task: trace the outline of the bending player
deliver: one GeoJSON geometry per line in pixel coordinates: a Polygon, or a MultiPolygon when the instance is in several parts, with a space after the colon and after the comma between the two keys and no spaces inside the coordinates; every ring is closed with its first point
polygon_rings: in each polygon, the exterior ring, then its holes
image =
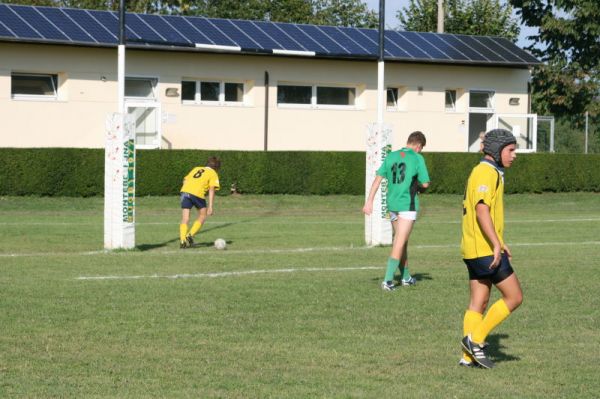
{"type": "Polygon", "coordinates": [[[221,163],[218,157],[209,157],[206,166],[198,167],[193,168],[185,177],[183,181],[183,185],[180,190],[180,194],[182,213],[182,217],[180,225],[180,248],[184,249],[193,245],[194,240],[193,237],[201,228],[207,217],[213,214],[213,210],[215,191],[220,189],[218,173],[221,163]],[[190,212],[192,207],[198,208],[198,216],[188,231],[188,225],[190,217],[190,212]],[[207,192],[208,194],[208,205],[205,198],[207,192]]]}

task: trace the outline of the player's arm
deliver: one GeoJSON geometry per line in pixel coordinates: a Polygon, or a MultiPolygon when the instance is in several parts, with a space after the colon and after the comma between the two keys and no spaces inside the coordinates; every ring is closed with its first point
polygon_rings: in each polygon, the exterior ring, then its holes
{"type": "Polygon", "coordinates": [[[499,238],[496,233],[488,205],[480,201],[476,206],[476,216],[481,229],[484,234],[493,245],[493,260],[490,265],[490,269],[496,268],[500,264],[501,256],[501,251],[502,247],[499,238]]]}
{"type": "Polygon", "coordinates": [[[374,198],[383,178],[384,177],[378,175],[374,180],[370,189],[370,191],[366,201],[363,207],[363,211],[366,215],[370,215],[372,212],[374,198]]]}
{"type": "Polygon", "coordinates": [[[207,215],[212,215],[213,213],[213,206],[215,194],[215,187],[213,186],[212,185],[209,189],[208,194],[208,198],[207,215]]]}

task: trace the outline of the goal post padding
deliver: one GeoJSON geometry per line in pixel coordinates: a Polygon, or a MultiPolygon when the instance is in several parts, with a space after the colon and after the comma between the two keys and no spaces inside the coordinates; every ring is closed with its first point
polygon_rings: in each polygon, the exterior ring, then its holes
{"type": "MultiPolygon", "coordinates": [[[[376,172],[379,167],[387,155],[391,151],[392,133],[391,126],[385,124],[381,125],[375,123],[367,125],[366,162],[365,187],[365,198],[367,198],[372,184],[376,176],[376,172]]],[[[370,246],[381,245],[388,245],[392,243],[392,228],[389,218],[386,200],[387,186],[387,181],[384,179],[374,199],[372,215],[365,215],[365,243],[370,246]]]]}
{"type": "Polygon", "coordinates": [[[126,115],[119,113],[113,113],[107,117],[106,125],[104,207],[104,249],[130,249],[135,247],[135,123],[131,115],[126,115]]]}

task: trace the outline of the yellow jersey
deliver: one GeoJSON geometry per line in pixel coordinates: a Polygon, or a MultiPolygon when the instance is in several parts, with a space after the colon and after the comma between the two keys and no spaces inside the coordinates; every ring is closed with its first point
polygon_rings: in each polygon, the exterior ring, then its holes
{"type": "Polygon", "coordinates": [[[503,235],[504,227],[503,193],[504,189],[504,171],[492,162],[485,159],[474,167],[469,177],[466,188],[463,203],[462,235],[461,250],[463,259],[473,259],[493,255],[493,246],[482,231],[479,225],[476,214],[476,205],[481,202],[488,206],[495,231],[503,247],[504,245],[503,235]]]}
{"type": "Polygon", "coordinates": [[[180,190],[180,192],[185,192],[204,199],[210,187],[214,187],[216,191],[220,189],[219,177],[216,171],[206,165],[205,167],[195,167],[185,176],[183,185],[180,190]]]}

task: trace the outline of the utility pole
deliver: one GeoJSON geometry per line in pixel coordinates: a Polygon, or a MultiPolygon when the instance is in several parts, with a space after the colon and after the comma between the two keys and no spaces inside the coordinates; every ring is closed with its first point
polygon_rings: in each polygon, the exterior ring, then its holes
{"type": "Polygon", "coordinates": [[[438,0],[437,3],[437,33],[444,33],[444,17],[443,0],[438,0]]]}

